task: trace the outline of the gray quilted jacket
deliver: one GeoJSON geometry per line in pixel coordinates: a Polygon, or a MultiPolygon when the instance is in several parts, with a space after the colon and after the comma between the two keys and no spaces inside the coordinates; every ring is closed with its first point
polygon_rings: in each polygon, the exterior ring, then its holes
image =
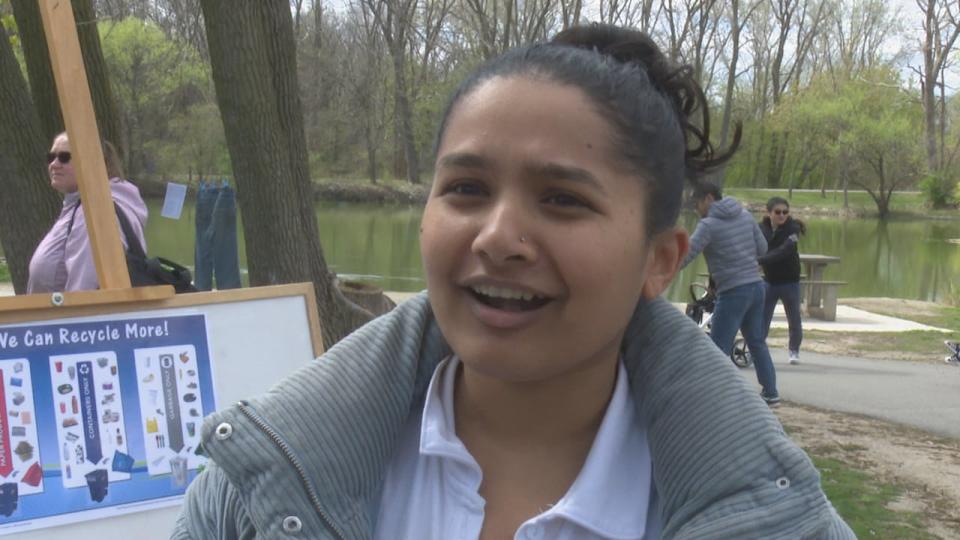
{"type": "MultiPolygon", "coordinates": [[[[361,539],[373,536],[385,469],[406,419],[419,407],[437,363],[451,352],[436,324],[426,294],[421,294],[351,334],[316,361],[296,372],[265,394],[213,414],[205,422],[202,441],[212,463],[191,485],[172,538],[200,540],[270,538],[361,539]]],[[[689,539],[726,538],[846,539],[855,537],[822,493],[819,476],[808,457],[784,433],[777,419],[734,367],[695,324],[663,299],[640,303],[627,330],[622,352],[634,401],[648,428],[656,489],[660,500],[664,538],[689,539]]]]}

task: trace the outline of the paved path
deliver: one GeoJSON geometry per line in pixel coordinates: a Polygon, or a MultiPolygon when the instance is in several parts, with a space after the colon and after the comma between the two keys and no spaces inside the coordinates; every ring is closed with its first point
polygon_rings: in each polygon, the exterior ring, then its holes
{"type": "MultiPolygon", "coordinates": [[[[802,353],[801,365],[788,365],[786,351],[771,350],[777,371],[778,385],[781,395],[785,400],[836,411],[861,414],[893,422],[912,426],[944,436],[960,438],[960,369],[946,364],[930,364],[902,361],[892,361],[830,356],[806,352],[802,353]]],[[[754,369],[741,369],[742,374],[755,384],[756,378],[754,369]]]]}

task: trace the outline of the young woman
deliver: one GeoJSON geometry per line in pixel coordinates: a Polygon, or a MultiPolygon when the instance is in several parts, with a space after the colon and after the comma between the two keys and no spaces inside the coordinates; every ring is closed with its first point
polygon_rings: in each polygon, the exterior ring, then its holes
{"type": "Polygon", "coordinates": [[[798,248],[799,237],[806,232],[805,223],[790,216],[790,208],[788,200],[778,197],[773,197],[767,201],[767,215],[762,219],[760,227],[768,243],[768,252],[757,259],[763,268],[766,285],[764,312],[765,328],[768,333],[777,302],[782,301],[788,322],[789,332],[789,342],[788,347],[790,364],[799,364],[799,352],[802,339],[802,326],[800,306],[800,277],[801,269],[798,248]]]}
{"type": "Polygon", "coordinates": [[[192,484],[173,538],[191,539],[273,537],[413,539],[514,538],[586,539],[854,537],[821,492],[818,475],[806,455],[789,440],[766,405],[694,323],[659,296],[672,279],[688,246],[685,232],[675,226],[685,180],[720,162],[707,144],[706,101],[686,69],[674,69],[647,35],[607,25],[565,30],[550,43],[513,50],[477,70],[455,93],[439,128],[434,183],[423,215],[421,246],[429,290],[361,328],[267,394],[215,414],[205,422],[204,448],[213,462],[192,484]]]}
{"type": "MultiPolygon", "coordinates": [[[[50,230],[37,247],[30,261],[27,293],[87,290],[97,289],[99,285],[88,235],[67,134],[63,132],[55,138],[47,156],[48,170],[52,187],[65,196],[60,214],[50,230]]],[[[137,187],[124,179],[118,155],[111,143],[105,141],[102,146],[113,200],[125,215],[142,246],[146,249],[143,234],[148,212],[137,187]]],[[[126,247],[126,240],[121,232],[121,240],[126,247]]]]}

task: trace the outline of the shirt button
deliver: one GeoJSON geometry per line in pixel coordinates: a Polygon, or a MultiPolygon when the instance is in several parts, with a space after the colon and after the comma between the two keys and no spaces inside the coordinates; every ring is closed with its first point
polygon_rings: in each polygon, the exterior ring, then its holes
{"type": "Polygon", "coordinates": [[[302,529],[302,521],[296,516],[288,516],[283,519],[282,526],[284,531],[289,534],[294,534],[299,533],[302,529]]]}
{"type": "Polygon", "coordinates": [[[790,480],[786,477],[781,477],[776,480],[776,485],[780,490],[786,489],[790,487],[790,480]]]}
{"type": "Polygon", "coordinates": [[[216,428],[215,433],[215,437],[219,440],[225,440],[230,438],[233,430],[232,425],[226,422],[224,422],[219,424],[216,428]]]}

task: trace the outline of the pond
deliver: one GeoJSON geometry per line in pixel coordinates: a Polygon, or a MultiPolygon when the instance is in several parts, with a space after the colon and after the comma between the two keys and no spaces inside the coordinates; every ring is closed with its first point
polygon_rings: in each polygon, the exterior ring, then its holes
{"type": "MultiPolygon", "coordinates": [[[[943,302],[960,297],[960,220],[948,221],[918,220],[881,222],[874,220],[844,220],[833,218],[812,217],[807,219],[808,233],[801,241],[801,252],[842,256],[842,263],[828,267],[825,279],[849,282],[839,290],[841,296],[881,296],[943,302]]],[[[342,276],[376,283],[386,290],[417,291],[425,287],[420,261],[418,234],[421,208],[331,203],[322,203],[317,205],[317,217],[324,254],[331,270],[342,276]]],[[[160,255],[192,267],[194,227],[192,206],[187,206],[180,221],[160,217],[161,201],[149,201],[151,217],[146,233],[151,255],[160,255]]],[[[688,284],[707,270],[702,255],[679,275],[667,294],[674,301],[686,301],[688,284]]],[[[681,217],[686,227],[692,232],[697,220],[691,213],[681,217]]],[[[245,254],[241,235],[241,268],[245,267],[245,254]]]]}

